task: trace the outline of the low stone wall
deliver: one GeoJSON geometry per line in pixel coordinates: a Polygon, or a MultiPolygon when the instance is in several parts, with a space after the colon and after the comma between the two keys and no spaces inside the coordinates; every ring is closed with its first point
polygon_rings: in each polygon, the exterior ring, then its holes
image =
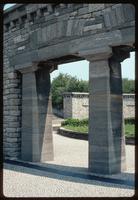
{"type": "Polygon", "coordinates": [[[77,119],[77,118],[79,119],[88,118],[89,106],[89,93],[70,92],[67,92],[63,94],[63,100],[64,114],[64,118],[72,118],[77,119]]]}
{"type": "MultiPolygon", "coordinates": [[[[64,114],[64,118],[70,118],[79,119],[88,118],[89,116],[89,93],[70,92],[69,92],[67,92],[63,94],[64,100],[63,98],[64,114]]],[[[135,95],[133,94],[123,94],[123,110],[124,118],[134,118],[135,116],[135,95]]]]}
{"type": "Polygon", "coordinates": [[[86,134],[74,131],[68,130],[62,127],[58,129],[57,133],[63,136],[69,137],[72,138],[84,140],[88,140],[88,134],[86,134]]]}
{"type": "Polygon", "coordinates": [[[135,94],[123,94],[123,110],[124,118],[134,118],[135,116],[135,94]]]}
{"type": "MultiPolygon", "coordinates": [[[[63,136],[67,137],[72,138],[83,140],[88,140],[88,134],[82,133],[75,131],[69,130],[62,127],[58,129],[56,133],[63,136]]],[[[127,137],[125,138],[126,144],[129,144],[134,145],[135,143],[135,138],[133,137],[127,137]]]]}

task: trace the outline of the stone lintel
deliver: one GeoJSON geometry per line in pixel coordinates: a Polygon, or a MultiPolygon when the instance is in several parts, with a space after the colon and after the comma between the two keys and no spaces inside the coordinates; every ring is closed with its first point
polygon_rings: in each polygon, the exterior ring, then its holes
{"type": "Polygon", "coordinates": [[[112,55],[112,48],[108,46],[104,46],[104,47],[89,49],[83,50],[79,52],[79,54],[80,56],[85,58],[86,60],[90,61],[94,61],[107,59],[111,57],[112,55]]]}

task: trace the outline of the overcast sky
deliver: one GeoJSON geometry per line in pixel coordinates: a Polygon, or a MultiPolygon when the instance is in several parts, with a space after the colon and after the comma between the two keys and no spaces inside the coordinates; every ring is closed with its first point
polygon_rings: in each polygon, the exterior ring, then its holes
{"type": "MultiPolygon", "coordinates": [[[[87,61],[78,61],[80,62],[76,62],[60,65],[58,66],[58,70],[55,70],[55,71],[51,73],[51,79],[52,79],[57,76],[58,76],[59,73],[65,73],[69,74],[73,76],[75,76],[80,79],[87,80],[88,80],[89,74],[89,62],[87,61]]],[[[130,58],[129,58],[125,60],[121,63],[122,73],[122,77],[125,78],[131,79],[135,79],[135,53],[133,52],[130,53],[130,58]]],[[[6,4],[4,7],[4,9],[6,9],[16,4],[6,4]]]]}

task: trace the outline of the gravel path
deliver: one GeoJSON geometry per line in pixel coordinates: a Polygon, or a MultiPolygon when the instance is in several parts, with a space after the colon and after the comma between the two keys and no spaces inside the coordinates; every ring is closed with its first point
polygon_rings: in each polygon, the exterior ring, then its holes
{"type": "MultiPolygon", "coordinates": [[[[126,185],[122,185],[110,183],[106,183],[102,181],[88,180],[71,176],[67,176],[51,173],[45,171],[41,171],[34,169],[11,165],[12,164],[5,164],[4,175],[4,182],[3,187],[4,191],[4,195],[10,197],[130,197],[134,195],[134,188],[126,185]]],[[[62,170],[75,172],[84,174],[88,173],[87,169],[88,163],[88,142],[86,141],[68,138],[60,135],[54,134],[54,161],[49,162],[41,164],[36,163],[41,166],[46,166],[50,168],[62,170]]],[[[127,169],[125,173],[109,176],[105,176],[118,179],[134,181],[134,146],[130,145],[126,145],[127,169]]]]}

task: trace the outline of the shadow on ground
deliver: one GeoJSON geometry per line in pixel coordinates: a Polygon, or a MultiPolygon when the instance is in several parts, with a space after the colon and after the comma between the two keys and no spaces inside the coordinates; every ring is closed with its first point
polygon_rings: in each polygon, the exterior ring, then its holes
{"type": "Polygon", "coordinates": [[[73,182],[85,184],[98,185],[105,187],[121,188],[128,189],[134,189],[134,174],[132,173],[122,173],[121,177],[124,177],[122,178],[112,178],[111,176],[105,177],[101,177],[97,175],[93,175],[88,174],[88,169],[86,168],[76,167],[72,167],[61,165],[52,164],[46,163],[37,164],[27,163],[23,163],[19,162],[19,163],[15,161],[11,161],[11,162],[15,162],[14,164],[8,163],[4,163],[4,169],[12,170],[17,172],[34,175],[37,176],[41,176],[60,180],[73,182]]]}

